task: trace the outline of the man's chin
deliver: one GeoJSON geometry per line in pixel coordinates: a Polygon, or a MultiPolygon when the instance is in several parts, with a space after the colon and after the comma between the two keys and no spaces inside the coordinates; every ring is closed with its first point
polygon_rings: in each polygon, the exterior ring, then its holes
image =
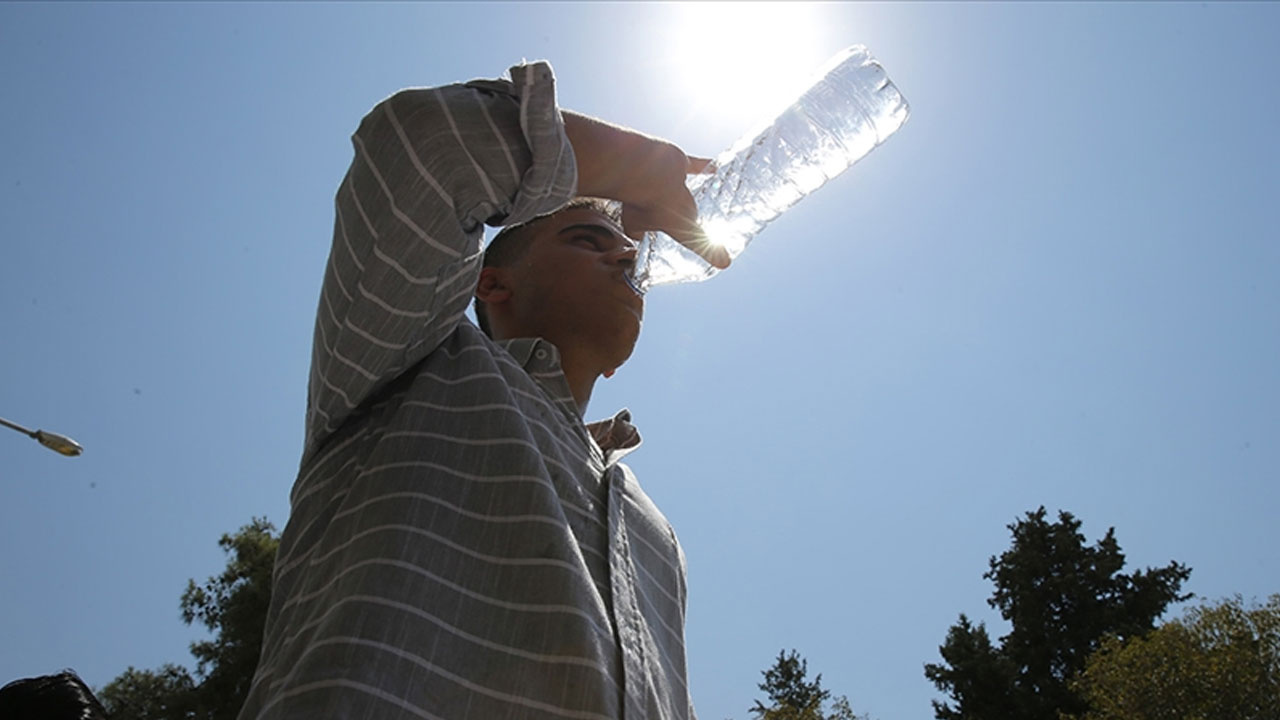
{"type": "Polygon", "coordinates": [[[619,367],[627,361],[632,355],[638,340],[641,322],[637,317],[634,331],[620,337],[614,347],[618,350],[613,359],[613,367],[619,367]]]}

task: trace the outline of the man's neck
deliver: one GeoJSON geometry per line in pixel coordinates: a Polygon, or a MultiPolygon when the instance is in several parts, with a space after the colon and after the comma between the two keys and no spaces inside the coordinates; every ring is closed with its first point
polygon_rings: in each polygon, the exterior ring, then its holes
{"type": "MultiPolygon", "coordinates": [[[[585,418],[585,412],[596,381],[604,374],[614,368],[605,367],[606,363],[593,350],[594,346],[590,344],[584,345],[572,343],[560,338],[559,342],[543,334],[541,338],[555,346],[559,356],[560,367],[580,415],[585,418]]],[[[499,332],[495,334],[495,340],[516,339],[499,332]]]]}
{"type": "Polygon", "coordinates": [[[572,350],[558,347],[560,351],[560,360],[561,368],[580,415],[584,417],[595,383],[602,373],[598,367],[598,363],[587,362],[582,359],[581,354],[572,352],[572,350]]]}

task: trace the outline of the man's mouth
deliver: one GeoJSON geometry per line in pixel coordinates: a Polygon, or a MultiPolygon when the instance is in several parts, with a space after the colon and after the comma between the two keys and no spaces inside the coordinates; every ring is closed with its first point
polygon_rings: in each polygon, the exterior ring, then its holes
{"type": "Polygon", "coordinates": [[[628,291],[625,295],[620,296],[620,300],[638,319],[642,319],[644,302],[644,295],[640,292],[628,281],[627,283],[628,291]]]}
{"type": "Polygon", "coordinates": [[[628,287],[639,297],[644,297],[645,293],[634,281],[630,272],[623,272],[623,278],[628,287]]]}

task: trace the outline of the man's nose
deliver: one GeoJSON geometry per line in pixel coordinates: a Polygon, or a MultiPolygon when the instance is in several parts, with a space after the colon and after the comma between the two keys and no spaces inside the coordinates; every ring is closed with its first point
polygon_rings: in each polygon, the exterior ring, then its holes
{"type": "Polygon", "coordinates": [[[608,261],[612,264],[616,264],[626,268],[630,268],[635,264],[638,250],[638,246],[633,243],[627,243],[614,248],[608,255],[608,261]]]}

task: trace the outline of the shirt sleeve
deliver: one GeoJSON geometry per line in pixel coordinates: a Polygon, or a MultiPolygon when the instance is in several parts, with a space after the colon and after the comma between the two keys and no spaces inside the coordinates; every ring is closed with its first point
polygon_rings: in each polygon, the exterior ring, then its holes
{"type": "Polygon", "coordinates": [[[511,80],[478,81],[442,87],[403,90],[379,103],[365,117],[353,137],[354,159],[336,194],[333,241],[323,281],[316,322],[308,394],[306,453],[310,452],[372,394],[434,349],[463,318],[482,264],[480,246],[484,225],[516,224],[553,210],[572,198],[576,188],[576,164],[556,101],[552,69],[546,62],[511,67],[511,80]]]}

